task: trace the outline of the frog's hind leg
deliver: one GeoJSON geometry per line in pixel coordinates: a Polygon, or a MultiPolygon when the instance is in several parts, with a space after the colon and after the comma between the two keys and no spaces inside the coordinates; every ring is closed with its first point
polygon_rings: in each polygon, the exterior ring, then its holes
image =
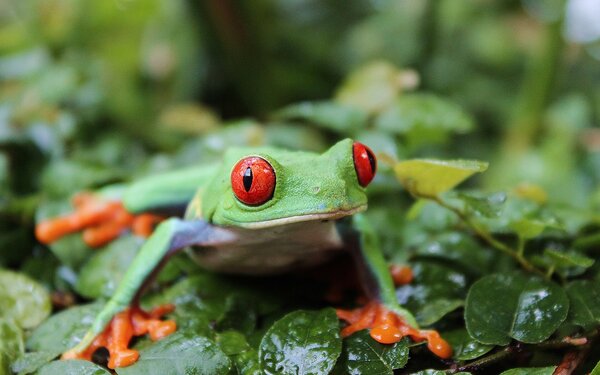
{"type": "Polygon", "coordinates": [[[364,329],[369,329],[371,337],[380,343],[389,344],[400,341],[403,337],[408,336],[416,342],[427,341],[427,345],[430,351],[442,358],[449,358],[453,352],[450,346],[435,330],[420,330],[412,314],[400,306],[396,297],[393,279],[379,247],[376,234],[364,216],[355,214],[354,225],[358,231],[351,231],[344,233],[345,245],[352,254],[356,264],[369,301],[365,306],[352,310],[337,309],[337,314],[339,318],[350,324],[341,331],[343,337],[364,329]]]}

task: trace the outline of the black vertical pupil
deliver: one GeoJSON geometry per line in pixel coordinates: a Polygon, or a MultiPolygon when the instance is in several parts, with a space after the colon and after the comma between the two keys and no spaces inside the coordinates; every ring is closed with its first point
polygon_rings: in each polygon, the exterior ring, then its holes
{"type": "Polygon", "coordinates": [[[370,151],[366,150],[370,165],[372,173],[375,173],[376,165],[375,157],[373,155],[370,151]]]}
{"type": "Polygon", "coordinates": [[[247,168],[244,173],[243,178],[243,182],[246,192],[250,192],[249,191],[252,185],[253,177],[253,173],[251,167],[247,167],[247,168]]]}

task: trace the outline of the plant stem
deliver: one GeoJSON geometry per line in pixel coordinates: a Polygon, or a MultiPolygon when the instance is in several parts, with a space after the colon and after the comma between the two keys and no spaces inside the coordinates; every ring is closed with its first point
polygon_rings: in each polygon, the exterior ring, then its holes
{"type": "Polygon", "coordinates": [[[490,233],[482,228],[474,222],[471,219],[464,211],[444,201],[439,197],[427,197],[441,206],[455,213],[459,218],[462,221],[470,228],[474,231],[477,236],[478,236],[494,248],[513,258],[524,269],[529,272],[534,273],[547,278],[547,275],[528,261],[523,255],[522,251],[516,250],[498,240],[490,233]]]}

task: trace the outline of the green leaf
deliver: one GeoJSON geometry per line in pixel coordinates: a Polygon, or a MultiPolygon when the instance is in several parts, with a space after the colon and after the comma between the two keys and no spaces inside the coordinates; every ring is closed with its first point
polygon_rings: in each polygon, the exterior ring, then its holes
{"type": "Polygon", "coordinates": [[[474,359],[486,354],[495,347],[492,345],[483,344],[473,339],[466,330],[461,328],[453,331],[443,333],[443,338],[446,339],[453,349],[453,359],[461,361],[465,361],[474,359]]]}
{"type": "Polygon", "coordinates": [[[337,103],[324,101],[325,102],[306,102],[290,105],[276,112],[275,119],[292,120],[300,120],[317,125],[321,126],[327,129],[345,134],[351,133],[366,127],[367,117],[367,113],[355,107],[337,103]]]}
{"type": "Polygon", "coordinates": [[[79,277],[75,286],[77,292],[86,297],[94,299],[100,297],[108,297],[112,296],[124,274],[135,256],[138,250],[144,242],[144,239],[131,235],[119,238],[103,248],[98,250],[85,264],[81,269],[79,273],[79,277]]]}
{"type": "Polygon", "coordinates": [[[15,272],[4,270],[0,270],[0,318],[5,318],[14,320],[17,324],[26,329],[32,328],[40,324],[50,314],[51,308],[51,303],[49,293],[42,285],[26,276],[15,272]]]}
{"type": "Polygon", "coordinates": [[[344,340],[344,350],[341,358],[347,374],[355,375],[364,374],[393,374],[393,370],[403,368],[407,363],[409,356],[408,341],[404,339],[392,345],[379,343],[371,338],[367,330],[363,330],[356,333],[344,340]]]}
{"type": "Polygon", "coordinates": [[[14,373],[18,373],[20,375],[33,373],[34,372],[41,367],[52,360],[57,357],[58,353],[54,352],[43,352],[38,351],[26,353],[15,361],[12,365],[11,369],[14,373]]]}
{"type": "Polygon", "coordinates": [[[492,194],[486,195],[461,193],[457,196],[466,204],[466,210],[474,213],[480,216],[488,218],[497,217],[500,215],[503,205],[507,199],[506,193],[500,192],[492,194]]]}
{"type": "Polygon", "coordinates": [[[445,141],[450,133],[466,133],[473,129],[473,121],[470,116],[454,103],[430,94],[405,94],[400,97],[386,110],[379,115],[374,123],[376,128],[390,133],[404,135],[409,146],[418,146],[430,143],[439,143],[445,141]]]}
{"type": "Polygon", "coordinates": [[[424,262],[416,262],[412,267],[414,278],[410,284],[404,285],[398,288],[396,293],[400,303],[414,313],[418,323],[425,326],[435,323],[448,313],[462,306],[467,282],[465,276],[451,268],[432,263],[424,262]]]}
{"type": "Polygon", "coordinates": [[[262,375],[258,358],[258,354],[256,350],[248,345],[245,337],[241,333],[234,331],[228,331],[217,334],[217,342],[225,354],[229,356],[236,368],[238,374],[243,375],[262,375]]]}
{"type": "Polygon", "coordinates": [[[534,238],[540,235],[547,227],[547,223],[543,221],[534,219],[523,218],[518,220],[512,221],[509,226],[516,232],[518,236],[524,239],[529,239],[534,238]]]}
{"type": "Polygon", "coordinates": [[[410,373],[410,375],[446,375],[452,373],[450,374],[457,375],[471,375],[471,373],[465,372],[454,372],[441,370],[429,369],[410,373]]]}
{"type": "Polygon", "coordinates": [[[465,318],[467,330],[472,337],[481,342],[487,344],[507,345],[512,338],[527,343],[539,343],[548,338],[560,325],[566,318],[569,307],[569,301],[564,290],[554,283],[532,276],[528,276],[518,273],[510,274],[494,274],[482,278],[472,285],[467,296],[465,311],[465,318]]]}
{"type": "Polygon", "coordinates": [[[231,362],[219,346],[207,338],[198,335],[194,332],[186,331],[178,331],[146,348],[140,350],[140,358],[134,365],[115,369],[118,375],[172,375],[187,374],[210,375],[228,374],[231,369],[231,362]]]}
{"type": "Polygon", "coordinates": [[[12,321],[4,319],[0,319],[0,353],[3,353],[7,355],[9,360],[14,360],[24,352],[24,348],[23,333],[20,327],[12,321]]]}
{"type": "Polygon", "coordinates": [[[268,374],[303,374],[328,373],[332,370],[341,351],[342,345],[340,336],[338,319],[333,309],[325,309],[318,311],[307,311],[299,310],[286,315],[271,326],[264,336],[260,344],[259,355],[262,368],[268,374]]]}
{"type": "Polygon", "coordinates": [[[79,342],[93,321],[95,317],[102,307],[102,303],[96,303],[69,308],[52,316],[34,330],[26,342],[27,348],[31,350],[48,352],[57,355],[71,348],[79,342]]]}
{"type": "Polygon", "coordinates": [[[552,264],[558,268],[565,268],[576,267],[589,268],[594,264],[595,260],[575,251],[561,251],[554,249],[548,249],[550,248],[544,250],[544,254],[550,261],[551,259],[552,264]]]}
{"type": "Polygon", "coordinates": [[[590,374],[591,375],[600,375],[600,360],[593,369],[590,374]]]}
{"type": "Polygon", "coordinates": [[[82,360],[60,360],[51,362],[40,368],[35,375],[106,375],[110,375],[110,372],[103,368],[91,362],[82,360]]]}
{"type": "Polygon", "coordinates": [[[442,193],[452,189],[459,184],[476,173],[484,172],[488,168],[488,163],[474,160],[447,160],[425,159],[413,159],[399,162],[393,167],[397,178],[410,193],[418,197],[436,197],[442,193]]]}
{"type": "Polygon", "coordinates": [[[588,332],[600,326],[600,280],[577,280],[570,283],[565,287],[570,300],[569,320],[583,328],[588,332]]]}
{"type": "Polygon", "coordinates": [[[362,109],[370,113],[377,112],[392,104],[402,89],[402,84],[403,72],[393,65],[385,61],[375,61],[361,67],[349,75],[336,93],[335,100],[338,102],[354,106],[362,109]]]}
{"type": "Polygon", "coordinates": [[[541,368],[515,368],[502,372],[501,375],[552,375],[557,367],[545,367],[541,368]]]}

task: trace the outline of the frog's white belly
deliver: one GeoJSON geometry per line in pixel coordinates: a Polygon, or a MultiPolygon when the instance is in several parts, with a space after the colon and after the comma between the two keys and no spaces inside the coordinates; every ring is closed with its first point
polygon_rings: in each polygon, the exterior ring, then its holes
{"type": "Polygon", "coordinates": [[[295,223],[260,229],[249,229],[227,228],[235,233],[237,239],[232,243],[211,247],[196,247],[188,250],[189,255],[200,265],[207,269],[227,273],[262,275],[281,273],[300,268],[310,267],[325,261],[342,248],[342,241],[336,228],[334,219],[325,221],[311,221],[295,223]]]}

